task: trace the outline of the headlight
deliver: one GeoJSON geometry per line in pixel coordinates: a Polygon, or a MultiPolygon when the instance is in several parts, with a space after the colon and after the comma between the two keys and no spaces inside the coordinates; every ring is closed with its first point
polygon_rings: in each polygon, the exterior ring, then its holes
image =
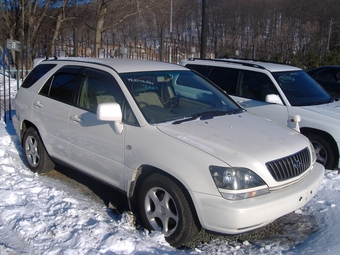
{"type": "Polygon", "coordinates": [[[244,168],[231,168],[214,166],[210,166],[210,172],[217,188],[218,188],[222,196],[227,199],[233,200],[237,200],[261,195],[269,192],[268,187],[264,181],[256,174],[252,171],[248,169],[244,168]]]}
{"type": "Polygon", "coordinates": [[[316,161],[316,157],[317,158],[315,149],[312,143],[310,141],[311,155],[311,162],[312,166],[316,161]]]}

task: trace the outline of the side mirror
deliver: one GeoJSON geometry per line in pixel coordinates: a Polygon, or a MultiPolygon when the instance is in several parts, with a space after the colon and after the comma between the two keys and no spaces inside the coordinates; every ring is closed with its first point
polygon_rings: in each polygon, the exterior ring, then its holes
{"type": "Polygon", "coordinates": [[[278,95],[274,94],[268,94],[267,96],[266,94],[265,101],[265,102],[273,104],[276,104],[283,105],[283,103],[278,95]]]}
{"type": "Polygon", "coordinates": [[[107,103],[102,103],[97,106],[97,118],[98,120],[107,121],[113,121],[114,129],[114,131],[118,134],[122,134],[124,128],[124,124],[122,122],[122,111],[120,106],[118,103],[106,102],[107,103]]]}
{"type": "Polygon", "coordinates": [[[294,115],[293,119],[290,120],[295,123],[295,127],[293,129],[297,131],[298,132],[300,132],[299,122],[301,122],[301,116],[299,115],[294,115]]]}

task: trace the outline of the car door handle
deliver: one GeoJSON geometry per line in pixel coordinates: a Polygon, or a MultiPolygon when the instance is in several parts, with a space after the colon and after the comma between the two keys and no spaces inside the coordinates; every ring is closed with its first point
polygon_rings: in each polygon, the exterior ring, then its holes
{"type": "Polygon", "coordinates": [[[76,122],[81,123],[83,122],[83,120],[80,116],[76,115],[72,115],[71,117],[70,115],[70,119],[76,122]]]}
{"type": "Polygon", "coordinates": [[[34,106],[38,107],[39,108],[43,107],[43,105],[40,101],[36,101],[35,103],[34,101],[34,106]]]}

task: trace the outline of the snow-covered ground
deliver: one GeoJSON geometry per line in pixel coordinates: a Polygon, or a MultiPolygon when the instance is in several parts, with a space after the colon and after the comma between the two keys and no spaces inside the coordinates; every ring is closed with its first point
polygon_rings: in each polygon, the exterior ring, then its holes
{"type": "MultiPolygon", "coordinates": [[[[323,184],[317,195],[303,208],[282,218],[285,226],[285,233],[281,235],[270,236],[255,242],[246,240],[229,242],[218,239],[200,245],[193,249],[177,250],[168,245],[162,234],[138,230],[131,224],[131,218],[129,214],[118,215],[94,201],[54,179],[32,173],[23,162],[22,151],[8,114],[7,125],[4,121],[2,108],[0,126],[0,254],[12,255],[17,254],[139,254],[304,254],[338,254],[340,250],[340,244],[338,240],[340,232],[340,176],[337,171],[326,171],[323,184]]],[[[0,81],[1,95],[0,102],[3,106],[3,75],[0,73],[0,81]]],[[[12,96],[15,94],[16,82],[11,80],[12,96]]]]}

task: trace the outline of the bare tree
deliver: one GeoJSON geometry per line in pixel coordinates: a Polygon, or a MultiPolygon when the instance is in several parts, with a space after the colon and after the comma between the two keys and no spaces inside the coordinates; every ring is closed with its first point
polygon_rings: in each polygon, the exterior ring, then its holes
{"type": "Polygon", "coordinates": [[[89,24],[86,20],[85,23],[95,31],[94,55],[98,57],[98,49],[100,48],[102,40],[102,33],[106,31],[110,28],[112,28],[116,26],[129,18],[143,13],[152,10],[153,6],[159,5],[158,1],[154,0],[105,0],[98,0],[94,2],[97,4],[96,19],[95,24],[89,24]]]}
{"type": "MultiPolygon", "coordinates": [[[[30,67],[31,60],[41,53],[45,45],[48,56],[54,54],[57,50],[66,48],[68,56],[77,49],[77,34],[73,31],[79,31],[80,49],[89,48],[94,49],[92,56],[98,56],[98,51],[105,39],[106,45],[110,42],[118,44],[153,44],[153,48],[160,46],[160,33],[165,31],[165,39],[169,40],[171,24],[173,38],[182,52],[189,52],[189,45],[196,46],[198,53],[201,31],[201,1],[195,0],[67,0],[0,0],[1,6],[0,13],[2,37],[19,40],[25,44],[26,54],[22,52],[19,56],[28,56],[26,67],[30,67]],[[58,42],[58,49],[54,43],[58,42]]],[[[332,52],[340,52],[340,7],[337,0],[303,0],[299,1],[291,0],[206,0],[208,15],[208,50],[220,56],[251,57],[289,61],[292,56],[300,54],[304,55],[311,51],[316,52],[320,57],[332,52]]]]}
{"type": "Polygon", "coordinates": [[[45,0],[43,4],[42,1],[38,0],[27,0],[25,4],[24,9],[26,10],[27,30],[27,39],[26,46],[28,50],[31,50],[31,54],[27,54],[31,56],[26,58],[26,66],[32,66],[33,58],[34,60],[35,56],[37,48],[37,41],[39,30],[43,23],[45,17],[47,16],[48,12],[48,8],[51,1],[52,0],[45,0]]]}
{"type": "MultiPolygon", "coordinates": [[[[1,6],[0,13],[1,24],[3,25],[2,30],[3,33],[2,38],[4,40],[9,39],[18,40],[23,43],[24,34],[23,33],[24,26],[21,21],[23,12],[20,7],[20,1],[13,1],[1,0],[0,2],[1,6]]],[[[21,54],[15,53],[16,59],[14,59],[15,63],[17,69],[21,69],[22,64],[22,51],[23,47],[21,47],[21,54]]]]}
{"type": "MultiPolygon", "coordinates": [[[[55,18],[55,25],[53,35],[51,39],[50,46],[51,44],[50,50],[50,54],[53,55],[54,55],[55,51],[55,43],[57,38],[60,33],[61,26],[62,24],[66,19],[66,14],[65,16],[66,11],[66,7],[68,4],[69,0],[63,0],[60,8],[57,9],[59,9],[58,13],[55,18]]],[[[53,19],[54,17],[55,16],[50,17],[53,19]]]]}

